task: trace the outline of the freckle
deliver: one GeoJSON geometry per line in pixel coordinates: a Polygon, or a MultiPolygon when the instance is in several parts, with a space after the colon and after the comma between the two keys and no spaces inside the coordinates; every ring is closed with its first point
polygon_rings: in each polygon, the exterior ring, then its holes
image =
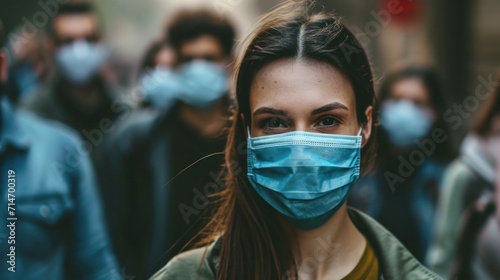
{"type": "Polygon", "coordinates": [[[276,79],[274,82],[275,83],[277,83],[276,79]]]}
{"type": "Polygon", "coordinates": [[[261,89],[264,89],[264,86],[262,86],[261,89]]]}

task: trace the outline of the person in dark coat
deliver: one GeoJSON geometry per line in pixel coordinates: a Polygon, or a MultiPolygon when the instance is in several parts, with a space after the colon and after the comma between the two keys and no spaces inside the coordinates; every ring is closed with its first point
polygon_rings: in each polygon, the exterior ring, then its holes
{"type": "Polygon", "coordinates": [[[228,126],[228,109],[230,104],[227,79],[229,72],[227,66],[231,60],[231,52],[235,34],[233,27],[208,11],[181,11],[169,24],[167,30],[168,45],[174,50],[176,60],[172,63],[160,63],[161,51],[167,49],[160,46],[152,50],[145,58],[154,62],[142,63],[148,67],[141,71],[138,88],[147,107],[129,115],[106,142],[97,168],[106,206],[113,244],[121,264],[126,267],[127,273],[143,279],[149,277],[173,256],[185,249],[185,245],[196,241],[196,235],[208,219],[211,209],[212,194],[224,186],[219,179],[223,160],[222,152],[226,142],[223,132],[228,126]]]}
{"type": "Polygon", "coordinates": [[[35,91],[21,106],[43,117],[64,123],[78,132],[84,141],[86,151],[94,158],[94,151],[98,149],[104,138],[110,134],[118,117],[129,112],[131,108],[127,100],[119,89],[108,80],[104,66],[111,51],[104,41],[102,31],[94,8],[89,2],[82,2],[70,2],[59,6],[58,12],[51,20],[48,26],[48,49],[55,66],[54,72],[50,73],[46,83],[38,87],[35,91]]]}

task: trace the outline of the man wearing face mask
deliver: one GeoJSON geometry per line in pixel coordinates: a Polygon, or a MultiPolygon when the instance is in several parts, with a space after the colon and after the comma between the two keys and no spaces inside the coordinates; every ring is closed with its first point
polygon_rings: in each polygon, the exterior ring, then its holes
{"type": "Polygon", "coordinates": [[[121,279],[115,258],[111,250],[104,222],[100,199],[97,192],[95,178],[87,156],[78,154],[78,149],[81,144],[76,134],[68,128],[58,123],[41,119],[30,113],[17,110],[7,96],[4,85],[6,78],[7,56],[3,48],[4,43],[0,21],[0,169],[1,173],[0,194],[1,199],[0,218],[5,223],[0,229],[0,261],[2,265],[0,272],[0,279],[6,280],[23,279],[52,279],[56,280],[73,279],[121,279]],[[71,154],[73,150],[77,155],[71,154]]]}
{"type": "Polygon", "coordinates": [[[68,125],[79,132],[85,140],[95,146],[99,145],[109,128],[109,123],[128,108],[119,108],[113,105],[113,101],[117,100],[118,96],[117,92],[111,88],[101,71],[103,65],[110,54],[110,50],[102,41],[102,36],[97,17],[92,5],[86,2],[70,3],[59,6],[58,14],[54,16],[48,26],[48,43],[50,54],[56,67],[54,72],[48,80],[48,83],[38,89],[34,96],[25,102],[25,106],[29,109],[44,117],[57,120],[68,125]]]}
{"type": "Polygon", "coordinates": [[[156,67],[145,70],[139,85],[145,100],[149,105],[148,109],[133,114],[118,126],[117,131],[106,142],[102,165],[97,167],[101,185],[105,189],[105,197],[113,241],[121,264],[127,267],[127,271],[141,278],[149,277],[173,256],[180,252],[189,241],[194,238],[208,220],[210,194],[215,192],[224,185],[219,179],[225,141],[221,134],[228,125],[228,72],[226,68],[230,61],[235,32],[228,22],[207,11],[183,11],[173,18],[167,29],[167,37],[176,54],[175,65],[168,68],[156,63],[156,67]]]}

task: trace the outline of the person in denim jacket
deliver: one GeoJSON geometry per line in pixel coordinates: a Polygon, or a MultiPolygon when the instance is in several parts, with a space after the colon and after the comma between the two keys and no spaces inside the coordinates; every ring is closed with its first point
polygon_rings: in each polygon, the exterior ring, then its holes
{"type": "MultiPolygon", "coordinates": [[[[16,111],[0,87],[1,122],[0,127],[0,167],[1,171],[0,198],[0,219],[2,223],[0,230],[0,279],[121,279],[114,256],[111,250],[103,218],[100,201],[97,191],[93,172],[88,157],[83,151],[77,136],[62,125],[40,119],[26,112],[16,111]]],[[[4,84],[6,77],[6,53],[0,48],[0,85],[4,84]]]]}

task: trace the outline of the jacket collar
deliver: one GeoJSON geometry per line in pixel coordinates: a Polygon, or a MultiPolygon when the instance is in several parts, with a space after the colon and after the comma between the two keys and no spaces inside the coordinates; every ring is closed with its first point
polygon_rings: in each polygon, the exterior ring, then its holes
{"type": "MultiPolygon", "coordinates": [[[[365,236],[375,252],[379,264],[381,273],[379,279],[384,280],[390,280],[413,279],[417,280],[424,279],[443,279],[429,270],[416,260],[412,254],[387,230],[372,218],[365,214],[352,208],[348,208],[348,214],[354,224],[361,233],[365,236]]],[[[207,247],[207,257],[204,259],[205,265],[215,276],[218,266],[218,256],[221,243],[221,239],[219,238],[207,247]]]]}
{"type": "Polygon", "coordinates": [[[27,149],[30,144],[28,138],[25,131],[20,127],[16,112],[8,98],[4,96],[0,100],[1,113],[0,142],[0,153],[4,153],[9,146],[19,150],[27,149]]]}
{"type": "Polygon", "coordinates": [[[373,219],[357,210],[349,208],[348,213],[353,223],[368,241],[374,250],[378,260],[381,272],[381,279],[387,280],[391,279],[442,279],[418,262],[414,257],[392,234],[373,219]]]}

